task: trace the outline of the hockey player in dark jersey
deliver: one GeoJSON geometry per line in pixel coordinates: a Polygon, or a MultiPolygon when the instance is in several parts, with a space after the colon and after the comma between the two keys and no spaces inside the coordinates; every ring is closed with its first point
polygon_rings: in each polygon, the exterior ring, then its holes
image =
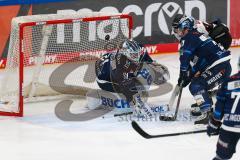
{"type": "Polygon", "coordinates": [[[106,91],[118,93],[122,93],[126,98],[128,102],[132,102],[135,108],[138,112],[142,112],[150,116],[153,113],[150,113],[149,108],[141,99],[141,92],[146,90],[155,80],[157,84],[165,83],[169,78],[169,74],[167,70],[164,66],[156,66],[150,56],[146,53],[145,53],[140,44],[133,40],[125,40],[118,51],[114,53],[105,54],[101,59],[96,62],[96,72],[97,82],[100,88],[106,91]],[[150,72],[158,70],[158,71],[154,73],[157,80],[153,76],[150,72]],[[145,81],[141,81],[140,79],[144,79],[145,81]],[[149,69],[149,64],[151,66],[149,69]],[[154,70],[154,68],[159,68],[154,70]],[[143,67],[146,66],[146,68],[143,67]]]}
{"type": "Polygon", "coordinates": [[[220,19],[218,19],[214,21],[209,23],[208,22],[204,22],[199,20],[195,20],[195,24],[194,26],[200,33],[204,33],[205,36],[209,36],[210,37],[217,43],[224,47],[224,49],[228,50],[230,46],[232,41],[232,37],[229,31],[229,28],[223,23],[222,23],[220,19]]]}
{"type": "Polygon", "coordinates": [[[212,160],[225,160],[230,159],[235,152],[236,148],[236,146],[240,138],[240,58],[239,60],[239,72],[229,78],[222,84],[221,88],[217,94],[217,100],[214,111],[213,116],[210,116],[209,123],[207,129],[207,134],[210,136],[219,134],[219,137],[217,145],[216,157],[212,160]],[[223,118],[223,123],[221,122],[222,120],[223,118]]]}
{"type": "MultiPolygon", "coordinates": [[[[212,22],[206,22],[198,20],[195,20],[195,23],[194,28],[196,28],[198,32],[202,33],[207,37],[211,37],[219,46],[225,48],[223,49],[228,50],[230,46],[232,41],[232,37],[229,31],[229,28],[223,23],[222,23],[220,19],[218,19],[212,22]]],[[[205,61],[203,58],[202,62],[198,61],[197,62],[198,57],[194,57],[192,61],[193,63],[191,64],[194,64],[193,71],[197,71],[203,67],[204,67],[205,63],[205,61]]],[[[199,108],[197,104],[196,103],[191,105],[191,113],[193,116],[197,116],[201,115],[200,109],[199,108]]],[[[210,96],[215,96],[217,91],[217,89],[212,90],[208,91],[210,96]]],[[[200,72],[197,73],[193,74],[196,75],[200,74],[200,72]]],[[[182,17],[181,13],[179,16],[182,17]]]]}
{"type": "Polygon", "coordinates": [[[189,89],[199,107],[202,114],[199,116],[195,122],[195,124],[206,124],[211,111],[211,107],[212,103],[211,99],[208,94],[207,91],[217,86],[223,82],[231,74],[230,55],[230,51],[227,51],[218,46],[218,44],[209,37],[207,37],[202,33],[198,32],[196,28],[194,28],[194,18],[183,15],[181,16],[177,15],[174,19],[172,25],[174,34],[180,42],[180,73],[178,81],[178,85],[185,87],[190,83],[189,89]],[[194,65],[189,62],[194,59],[195,56],[199,59],[195,63],[201,62],[205,62],[199,69],[198,67],[194,68],[194,65]]]}

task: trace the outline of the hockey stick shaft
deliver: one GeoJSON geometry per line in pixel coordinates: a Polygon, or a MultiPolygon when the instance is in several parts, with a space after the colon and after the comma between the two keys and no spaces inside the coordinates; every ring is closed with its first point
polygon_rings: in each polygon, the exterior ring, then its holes
{"type": "Polygon", "coordinates": [[[167,134],[151,135],[145,132],[137,123],[138,122],[132,121],[132,126],[136,132],[137,132],[143,137],[147,139],[155,138],[170,137],[174,136],[187,135],[192,134],[205,133],[206,131],[206,129],[200,130],[191,131],[183,132],[179,132],[167,134]]]}
{"type": "Polygon", "coordinates": [[[174,120],[176,120],[177,117],[180,104],[182,94],[182,90],[183,90],[182,86],[180,86],[179,96],[178,97],[177,104],[174,116],[174,120]]]}
{"type": "Polygon", "coordinates": [[[177,96],[178,96],[180,88],[178,85],[176,85],[173,92],[169,101],[169,107],[173,107],[173,105],[177,96]]]}
{"type": "MultiPolygon", "coordinates": [[[[170,116],[160,116],[160,120],[167,121],[175,121],[177,117],[180,104],[182,94],[182,90],[183,90],[182,86],[180,86],[179,89],[178,93],[179,92],[177,103],[175,110],[175,111],[174,115],[169,117],[170,116]]],[[[178,84],[177,86],[174,88],[177,88],[178,84]]],[[[174,91],[175,93],[175,90],[174,91]]],[[[175,98],[174,99],[175,101],[175,98]]]]}

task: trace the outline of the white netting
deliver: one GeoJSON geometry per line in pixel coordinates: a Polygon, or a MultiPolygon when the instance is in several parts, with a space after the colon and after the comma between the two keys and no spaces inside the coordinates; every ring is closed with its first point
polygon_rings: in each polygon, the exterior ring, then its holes
{"type": "Polygon", "coordinates": [[[97,84],[95,82],[95,69],[94,65],[97,58],[108,51],[116,50],[119,45],[127,38],[129,38],[130,29],[129,28],[129,18],[106,13],[91,12],[86,14],[58,15],[54,14],[48,15],[38,15],[19,17],[13,19],[12,22],[11,35],[5,75],[1,88],[0,111],[14,112],[18,112],[19,94],[19,83],[21,83],[19,79],[20,63],[20,48],[19,44],[22,44],[23,60],[23,78],[24,98],[31,99],[38,99],[35,97],[62,94],[84,95],[89,88],[97,88],[97,84]],[[20,33],[22,33],[23,38],[22,43],[20,43],[20,33]],[[24,24],[23,30],[21,31],[19,26],[24,24]],[[110,36],[110,40],[104,39],[108,35],[110,36]],[[106,16],[111,16],[111,18],[106,18],[106,16]]]}

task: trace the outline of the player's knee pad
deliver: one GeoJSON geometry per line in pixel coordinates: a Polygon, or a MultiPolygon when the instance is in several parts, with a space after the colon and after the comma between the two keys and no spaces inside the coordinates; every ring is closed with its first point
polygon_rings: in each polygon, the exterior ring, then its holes
{"type": "Polygon", "coordinates": [[[201,83],[193,82],[192,82],[189,87],[189,89],[192,95],[193,95],[196,102],[200,107],[201,111],[209,110],[211,106],[212,101],[203,85],[201,83]]]}
{"type": "Polygon", "coordinates": [[[217,152],[217,156],[218,156],[220,160],[226,160],[231,159],[233,155],[235,152],[229,151],[224,150],[226,149],[218,149],[217,152]]]}
{"type": "Polygon", "coordinates": [[[192,81],[189,86],[189,90],[193,96],[194,95],[199,94],[199,92],[201,92],[205,91],[205,87],[200,83],[197,82],[199,81],[192,81]]]}
{"type": "Polygon", "coordinates": [[[217,155],[217,156],[212,159],[213,160],[224,160],[221,158],[217,155]]]}
{"type": "Polygon", "coordinates": [[[217,149],[216,154],[222,159],[231,159],[231,158],[236,151],[235,152],[236,144],[237,143],[233,143],[232,140],[234,137],[235,136],[230,133],[222,129],[221,129],[219,138],[217,144],[217,149]]]}

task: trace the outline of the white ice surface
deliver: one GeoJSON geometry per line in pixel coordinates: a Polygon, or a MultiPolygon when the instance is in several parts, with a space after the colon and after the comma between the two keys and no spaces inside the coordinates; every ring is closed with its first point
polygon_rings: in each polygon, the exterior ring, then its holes
{"type": "MultiPolygon", "coordinates": [[[[101,117],[90,121],[82,122],[72,122],[59,120],[54,113],[55,106],[60,101],[50,101],[52,102],[31,103],[25,105],[25,116],[22,118],[4,117],[0,117],[0,157],[4,160],[94,160],[126,160],[130,159],[143,160],[155,159],[162,160],[211,160],[215,155],[217,137],[213,137],[209,138],[206,134],[200,134],[180,136],[147,140],[143,138],[139,135],[131,128],[130,121],[123,121],[119,118],[112,118],[112,114],[106,115],[104,119],[101,117]]],[[[161,122],[158,121],[154,122],[139,122],[148,132],[157,134],[160,133],[168,133],[191,130],[197,127],[191,122],[161,122]]],[[[171,78],[170,82],[174,85],[177,81],[178,75],[179,63],[177,54],[168,54],[153,56],[159,62],[167,66],[170,70],[171,78]]],[[[183,94],[180,113],[185,109],[188,109],[193,100],[187,88],[185,88],[183,94]]],[[[85,100],[75,100],[70,110],[75,113],[84,112],[85,100]]],[[[240,52],[240,48],[232,48],[232,59],[233,73],[237,72],[237,60],[240,52]]],[[[150,102],[155,104],[167,102],[171,94],[169,93],[161,96],[149,99],[150,102]]],[[[235,160],[240,160],[240,143],[237,147],[237,152],[232,159],[235,160]]]]}

